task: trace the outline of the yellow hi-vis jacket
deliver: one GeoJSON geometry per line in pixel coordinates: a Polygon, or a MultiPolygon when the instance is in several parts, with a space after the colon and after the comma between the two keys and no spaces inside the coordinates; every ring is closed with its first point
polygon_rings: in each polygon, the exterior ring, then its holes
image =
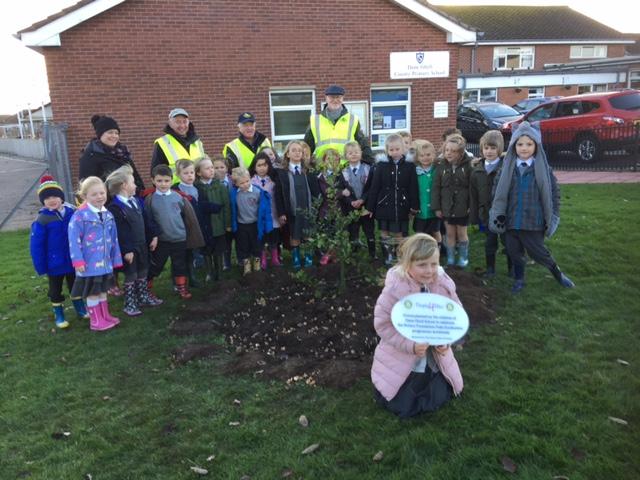
{"type": "Polygon", "coordinates": [[[161,149],[168,161],[169,165],[173,172],[173,182],[175,183],[180,181],[179,177],[177,176],[175,164],[179,159],[189,159],[195,162],[196,161],[204,156],[205,154],[203,145],[200,139],[197,140],[189,145],[189,151],[187,151],[181,143],[171,134],[165,134],[165,135],[155,140],[161,149]]]}
{"type": "MultiPolygon", "coordinates": [[[[229,149],[233,153],[238,161],[239,166],[249,169],[250,166],[256,154],[244,143],[238,137],[224,146],[222,154],[227,159],[229,149]]],[[[268,138],[265,138],[263,142],[258,147],[256,151],[258,151],[263,148],[270,147],[272,146],[268,138]]]]}
{"type": "Polygon", "coordinates": [[[355,140],[355,136],[358,128],[358,120],[356,116],[350,113],[346,113],[337,120],[335,124],[329,119],[321,114],[310,115],[310,127],[315,143],[315,149],[314,154],[317,159],[321,159],[324,153],[328,149],[334,149],[344,156],[344,147],[346,143],[355,140]]]}

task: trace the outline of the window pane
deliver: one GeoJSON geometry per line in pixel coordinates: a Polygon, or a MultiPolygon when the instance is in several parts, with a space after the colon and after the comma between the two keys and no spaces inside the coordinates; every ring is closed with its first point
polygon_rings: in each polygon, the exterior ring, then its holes
{"type": "Polygon", "coordinates": [[[274,136],[295,135],[304,135],[306,128],[309,126],[310,110],[301,110],[299,111],[274,111],[274,136]]]}
{"type": "Polygon", "coordinates": [[[380,102],[403,101],[408,101],[408,89],[403,88],[403,89],[371,90],[372,102],[380,102]]]}
{"type": "Polygon", "coordinates": [[[481,89],[480,92],[480,100],[481,102],[488,101],[496,101],[497,96],[496,95],[496,89],[481,89]]]}
{"type": "Polygon", "coordinates": [[[550,118],[554,105],[550,104],[551,105],[546,105],[541,107],[536,110],[530,115],[528,116],[527,121],[537,121],[546,119],[550,118]]]}
{"type": "Polygon", "coordinates": [[[271,92],[271,98],[272,106],[285,106],[308,105],[312,105],[313,101],[311,92],[286,93],[284,92],[271,92]]]}
{"type": "Polygon", "coordinates": [[[373,107],[373,121],[372,128],[375,130],[390,129],[402,129],[407,128],[406,106],[388,106],[384,107],[373,107]]]}
{"type": "Polygon", "coordinates": [[[478,101],[478,90],[474,89],[470,90],[464,90],[462,93],[462,102],[465,103],[474,102],[478,101]]]}

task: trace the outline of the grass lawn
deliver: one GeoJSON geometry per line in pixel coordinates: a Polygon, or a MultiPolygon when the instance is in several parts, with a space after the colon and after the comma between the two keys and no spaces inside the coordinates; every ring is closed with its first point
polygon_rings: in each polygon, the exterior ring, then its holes
{"type": "MultiPolygon", "coordinates": [[[[196,361],[174,369],[170,350],[187,342],[222,341],[218,338],[183,338],[170,336],[167,326],[181,306],[162,280],[158,291],[169,303],[105,333],[94,333],[69,310],[72,327],[55,333],[46,297],[46,278],[36,278],[30,263],[27,232],[1,233],[2,277],[0,293],[0,480],[22,478],[55,480],[78,479],[190,479],[198,477],[189,467],[198,466],[209,469],[208,479],[267,479],[290,478],[321,479],[505,479],[635,480],[640,478],[640,356],[638,345],[640,326],[640,185],[563,186],[562,226],[549,244],[560,265],[578,285],[575,290],[562,290],[541,266],[528,267],[526,291],[516,297],[509,296],[504,264],[498,264],[501,275],[492,283],[503,292],[497,324],[472,329],[468,343],[457,355],[466,383],[462,396],[434,414],[403,422],[377,407],[372,399],[370,382],[366,380],[343,392],[299,385],[291,388],[246,377],[232,378],[219,374],[222,358],[196,361]],[[517,466],[516,473],[508,473],[502,465],[505,456],[517,466]],[[313,454],[301,455],[302,450],[314,443],[321,444],[313,454]],[[297,423],[302,413],[310,420],[307,429],[297,423]],[[378,450],[384,452],[381,462],[371,460],[378,450]],[[626,425],[610,420],[611,416],[627,421],[626,425]]],[[[482,237],[472,234],[472,266],[483,265],[482,237]]]]}

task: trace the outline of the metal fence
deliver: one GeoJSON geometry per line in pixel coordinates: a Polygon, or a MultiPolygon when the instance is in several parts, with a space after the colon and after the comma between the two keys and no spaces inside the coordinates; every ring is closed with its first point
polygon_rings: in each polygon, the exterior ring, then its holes
{"type": "MultiPolygon", "coordinates": [[[[543,130],[543,146],[550,163],[554,168],[562,170],[633,170],[640,169],[640,125],[618,125],[592,128],[587,130],[578,128],[551,130],[543,130]]],[[[469,143],[466,148],[477,157],[481,155],[479,144],[475,143],[469,143]]],[[[506,147],[509,142],[511,134],[507,132],[503,132],[506,147]]]]}
{"type": "Polygon", "coordinates": [[[55,123],[45,122],[43,128],[43,133],[45,156],[50,174],[60,183],[65,192],[73,192],[74,188],[69,159],[66,132],[68,128],[68,124],[64,123],[57,124],[55,123]]]}

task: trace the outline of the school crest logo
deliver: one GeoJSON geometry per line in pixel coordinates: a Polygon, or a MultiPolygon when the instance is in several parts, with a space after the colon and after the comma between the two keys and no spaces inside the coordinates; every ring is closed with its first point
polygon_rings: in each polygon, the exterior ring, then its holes
{"type": "Polygon", "coordinates": [[[412,302],[409,300],[405,300],[404,305],[406,309],[411,309],[412,307],[412,302]]]}
{"type": "Polygon", "coordinates": [[[419,64],[421,64],[423,62],[424,58],[424,52],[416,52],[416,59],[418,63],[419,64]]]}

